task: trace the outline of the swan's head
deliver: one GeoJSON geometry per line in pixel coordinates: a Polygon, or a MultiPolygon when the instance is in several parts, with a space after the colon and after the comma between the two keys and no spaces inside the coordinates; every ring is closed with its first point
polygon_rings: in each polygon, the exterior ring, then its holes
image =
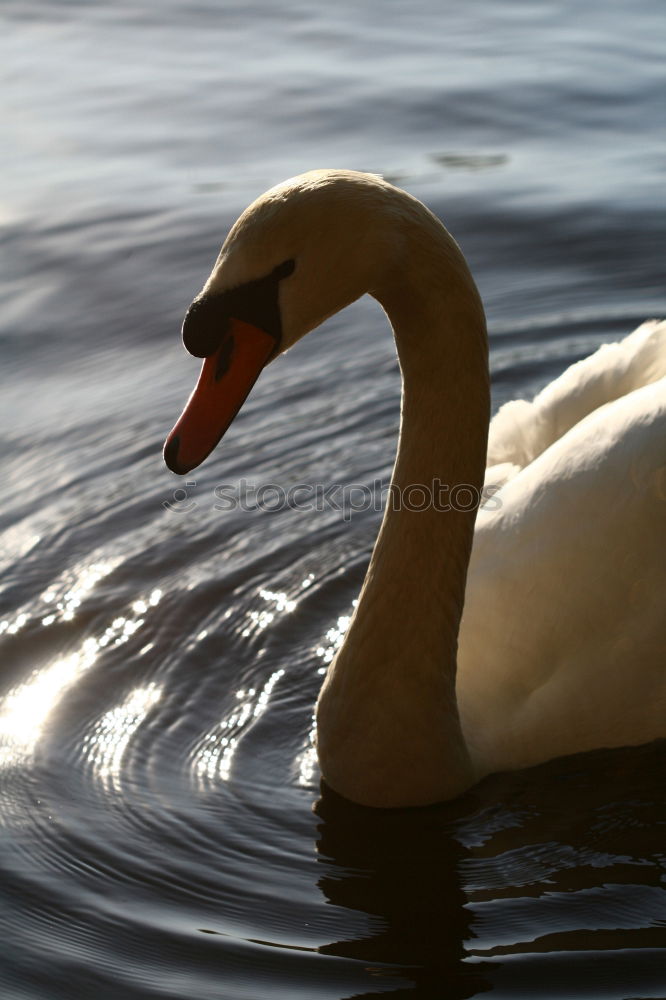
{"type": "Polygon", "coordinates": [[[165,460],[170,470],[184,475],[201,463],[221,439],[266,364],[332,315],[368,291],[375,292],[380,275],[385,278],[398,249],[399,233],[395,217],[396,195],[406,196],[376,176],[348,171],[321,170],[303,174],[272,188],[246,209],[229,233],[208,281],[188,310],[183,326],[183,341],[189,353],[205,359],[197,385],[164,447],[165,460]]]}

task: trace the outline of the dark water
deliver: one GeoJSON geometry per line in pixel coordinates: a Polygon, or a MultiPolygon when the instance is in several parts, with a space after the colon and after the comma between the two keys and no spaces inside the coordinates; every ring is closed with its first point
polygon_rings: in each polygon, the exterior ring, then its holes
{"type": "Polygon", "coordinates": [[[310,739],[312,709],[326,661],[340,640],[371,549],[379,513],[216,510],[215,486],[365,483],[390,475],[400,392],[393,348],[378,307],[361,301],[265,372],[224,444],[183,491],[161,463],[161,444],[192,385],[198,366],[178,344],[181,316],[207,274],[226,229],[246,203],[275,181],[315,165],[377,170],[429,203],[461,241],[483,293],[490,324],[495,401],[533,393],[572,361],[666,309],[663,287],[663,5],[651,2],[418,2],[86,4],[17,0],[3,4],[2,59],[3,120],[1,398],[3,473],[0,654],[0,981],[3,1000],[315,998],[396,997],[657,998],[666,996],[664,750],[659,746],[592,754],[489,780],[456,803],[425,810],[375,814],[320,795],[310,739]]]}

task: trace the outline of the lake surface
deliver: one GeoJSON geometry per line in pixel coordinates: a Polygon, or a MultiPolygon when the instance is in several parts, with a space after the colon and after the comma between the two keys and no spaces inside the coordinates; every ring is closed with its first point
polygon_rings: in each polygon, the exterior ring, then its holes
{"type": "Polygon", "coordinates": [[[183,353],[179,330],[186,308],[203,283],[229,226],[250,200],[284,177],[321,165],[378,171],[425,201],[449,226],[469,258],[488,311],[495,403],[532,394],[572,362],[666,310],[663,282],[664,8],[658,1],[583,3],[521,1],[304,3],[98,3],[6,0],[0,45],[3,104],[1,402],[4,491],[0,517],[0,984],[3,1000],[100,1000],[401,997],[658,998],[666,996],[664,745],[582,755],[519,774],[492,777],[455,803],[416,811],[373,812],[321,795],[310,735],[314,701],[327,663],[341,639],[378,529],[379,512],[216,509],[216,487],[387,482],[393,461],[400,389],[394,348],[381,310],[367,298],[338,316],[265,372],[223,444],[183,485],[162,465],[161,446],[194,382],[200,363],[183,353]]]}

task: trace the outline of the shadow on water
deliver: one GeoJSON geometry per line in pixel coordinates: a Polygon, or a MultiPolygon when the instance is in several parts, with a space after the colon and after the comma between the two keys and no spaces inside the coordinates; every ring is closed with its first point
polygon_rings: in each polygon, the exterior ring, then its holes
{"type": "Polygon", "coordinates": [[[370,916],[371,933],[361,938],[340,939],[318,950],[368,963],[377,979],[378,992],[352,994],[354,998],[376,996],[464,999],[491,991],[495,997],[665,997],[664,952],[666,945],[665,839],[666,815],[663,792],[666,769],[665,741],[650,746],[582,754],[513,774],[493,776],[455,802],[414,810],[379,811],[352,805],[325,786],[314,810],[319,819],[317,848],[324,871],[318,883],[328,903],[370,916]]]}
{"type": "MultiPolygon", "coordinates": [[[[413,985],[400,990],[388,989],[384,995],[394,997],[415,995],[441,997],[444,988],[450,998],[467,998],[491,988],[477,971],[464,966],[464,941],[471,936],[470,914],[465,908],[466,898],[461,885],[460,863],[469,853],[454,837],[457,819],[466,811],[465,803],[443,804],[425,808],[381,811],[357,806],[340,797],[322,782],[321,797],[314,808],[319,819],[317,848],[326,871],[317,883],[330,904],[369,914],[377,930],[363,939],[339,940],[320,948],[320,952],[387,966],[383,973],[401,977],[413,985]]],[[[355,996],[378,996],[375,992],[355,996]]]]}

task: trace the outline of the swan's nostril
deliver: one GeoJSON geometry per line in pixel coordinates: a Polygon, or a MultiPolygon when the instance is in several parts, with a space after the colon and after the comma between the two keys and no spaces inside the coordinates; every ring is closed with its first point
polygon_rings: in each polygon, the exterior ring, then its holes
{"type": "Polygon", "coordinates": [[[234,353],[235,339],[233,334],[227,337],[220,349],[214,377],[216,382],[220,380],[228,371],[231,365],[234,353]]]}

